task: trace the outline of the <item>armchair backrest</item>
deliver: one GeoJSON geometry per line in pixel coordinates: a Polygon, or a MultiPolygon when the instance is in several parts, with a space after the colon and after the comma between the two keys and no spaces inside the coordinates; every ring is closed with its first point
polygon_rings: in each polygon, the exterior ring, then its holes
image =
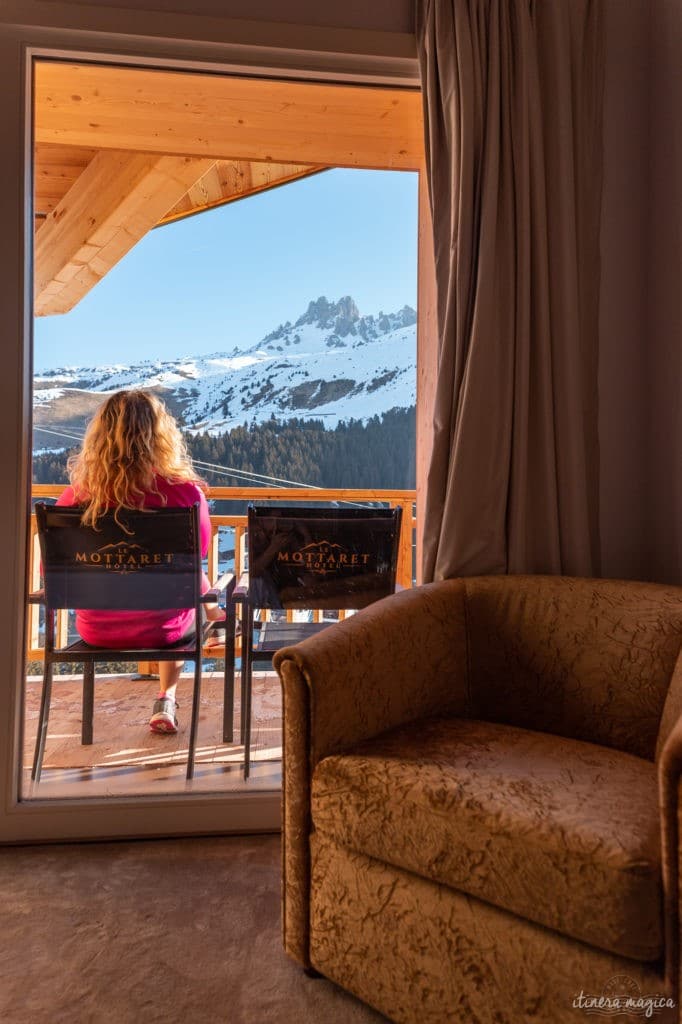
{"type": "Polygon", "coordinates": [[[249,506],[248,513],[249,594],[252,606],[260,608],[319,609],[359,609],[394,592],[402,508],[334,508],[249,506]]]}
{"type": "Polygon", "coordinates": [[[465,579],[469,664],[469,686],[472,716],[601,744],[653,760],[662,716],[675,664],[682,645],[682,589],[649,583],[545,576],[491,576],[465,579]]]}
{"type": "Polygon", "coordinates": [[[169,508],[121,512],[118,517],[122,527],[111,512],[100,517],[95,528],[81,525],[82,509],[37,503],[35,508],[41,552],[46,604],[48,608],[107,610],[131,610],[170,609],[195,607],[200,597],[202,573],[198,505],[188,508],[169,508]]]}

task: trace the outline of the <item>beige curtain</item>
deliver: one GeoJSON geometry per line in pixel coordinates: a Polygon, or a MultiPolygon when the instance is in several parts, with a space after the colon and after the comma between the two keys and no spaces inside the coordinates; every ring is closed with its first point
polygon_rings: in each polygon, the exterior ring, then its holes
{"type": "Polygon", "coordinates": [[[424,580],[488,573],[537,572],[598,575],[597,363],[602,74],[601,0],[417,0],[417,29],[425,112],[427,172],[433,220],[438,303],[439,371],[434,418],[434,450],[429,474],[424,541],[424,580]]]}

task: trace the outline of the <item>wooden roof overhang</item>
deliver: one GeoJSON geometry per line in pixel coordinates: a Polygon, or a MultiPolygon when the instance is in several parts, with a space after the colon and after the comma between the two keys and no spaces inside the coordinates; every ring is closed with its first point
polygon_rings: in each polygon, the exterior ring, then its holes
{"type": "Polygon", "coordinates": [[[296,82],[58,62],[39,62],[35,74],[35,314],[40,315],[68,312],[151,228],[335,167],[418,170],[424,160],[420,93],[410,90],[296,82]]]}

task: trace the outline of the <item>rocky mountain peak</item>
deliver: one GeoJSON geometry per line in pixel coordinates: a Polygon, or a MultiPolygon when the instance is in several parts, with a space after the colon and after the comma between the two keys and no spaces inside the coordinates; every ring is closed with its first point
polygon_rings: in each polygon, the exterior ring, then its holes
{"type": "Polygon", "coordinates": [[[417,315],[416,310],[406,304],[399,312],[397,315],[402,326],[410,326],[417,323],[417,315]]]}
{"type": "MultiPolygon", "coordinates": [[[[296,322],[296,326],[301,326],[305,324],[315,324],[323,328],[337,329],[337,324],[350,326],[361,317],[357,305],[351,296],[344,296],[335,303],[329,301],[325,296],[321,296],[316,300],[311,301],[306,312],[296,322]]],[[[348,334],[348,329],[344,332],[348,334]]]]}

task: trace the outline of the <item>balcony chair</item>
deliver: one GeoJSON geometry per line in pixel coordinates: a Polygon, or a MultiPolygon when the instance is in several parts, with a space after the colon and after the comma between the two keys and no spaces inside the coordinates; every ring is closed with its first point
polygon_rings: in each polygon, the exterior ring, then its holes
{"type": "Polygon", "coordinates": [[[295,961],[330,978],[400,1024],[572,1024],[613,1011],[615,999],[659,999],[649,1015],[645,1003],[612,1019],[678,1021],[680,928],[679,839],[682,798],[682,588],[644,583],[537,576],[498,576],[440,581],[389,597],[328,631],[274,656],[284,692],[283,917],[284,945],[295,961]]]}
{"type": "Polygon", "coordinates": [[[224,690],[226,725],[231,734],[234,676],[234,607],[230,598],[237,579],[228,573],[207,594],[201,595],[202,571],[198,504],[189,508],[167,508],[119,513],[124,530],[111,512],[99,518],[96,529],[80,524],[82,509],[37,503],[35,508],[45,589],[30,596],[28,601],[45,605],[45,656],[39,720],[31,780],[40,781],[49,715],[54,664],[83,662],[82,744],[93,743],[94,691],[94,664],[114,660],[126,662],[147,661],[194,660],[195,672],[186,779],[193,779],[202,672],[202,645],[211,629],[226,629],[224,690]],[[92,646],[79,639],[62,647],[55,647],[55,612],[60,609],[122,610],[143,612],[164,609],[194,609],[197,623],[202,623],[201,604],[222,600],[226,602],[226,622],[205,622],[191,640],[163,648],[106,648],[92,646]]]}
{"type": "Polygon", "coordinates": [[[276,651],[326,629],[333,622],[291,621],[284,615],[274,621],[257,621],[257,610],[345,610],[362,608],[394,592],[402,508],[330,508],[255,506],[248,507],[247,529],[248,571],[240,579],[234,593],[234,600],[241,610],[242,638],[242,701],[241,737],[245,752],[245,778],[250,772],[252,693],[252,675],[254,662],[271,662],[276,651]]]}

